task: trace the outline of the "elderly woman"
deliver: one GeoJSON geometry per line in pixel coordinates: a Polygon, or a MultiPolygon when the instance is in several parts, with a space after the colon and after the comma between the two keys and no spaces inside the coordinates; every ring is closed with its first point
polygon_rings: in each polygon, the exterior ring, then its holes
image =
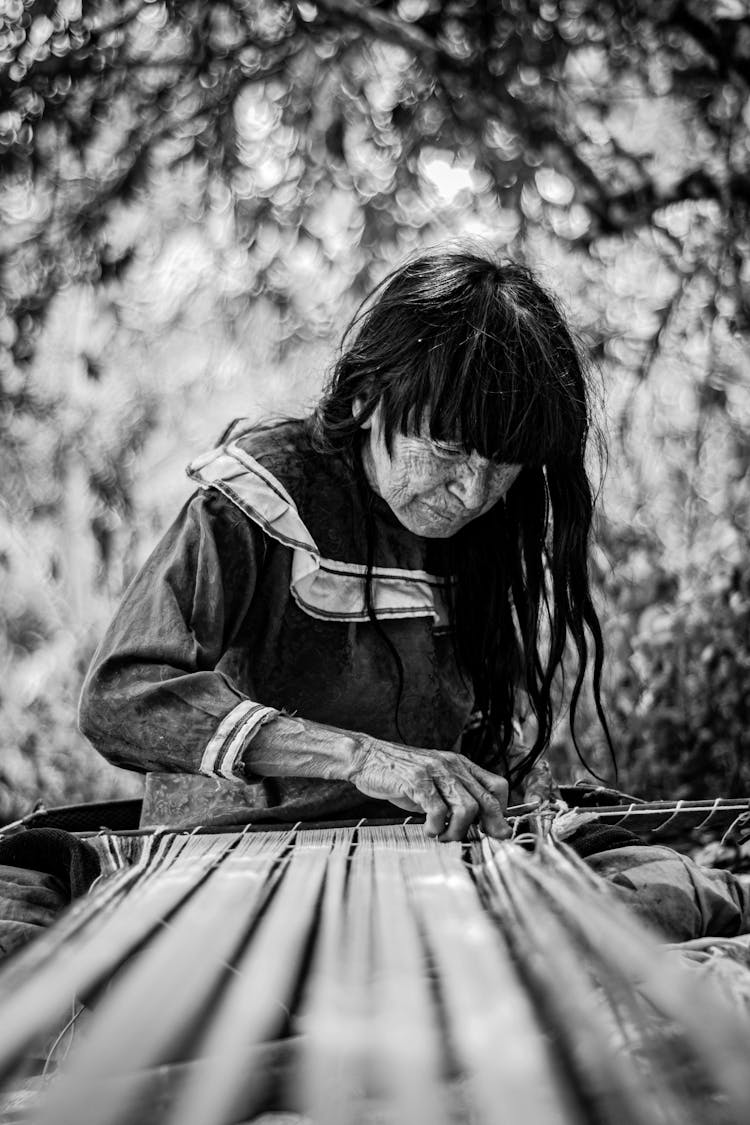
{"type": "Polygon", "coordinates": [[[241,810],[235,801],[231,819],[313,819],[384,813],[382,802],[426,814],[427,830],[445,840],[460,839],[475,819],[494,836],[504,836],[508,783],[527,781],[527,793],[548,787],[548,776],[538,762],[551,733],[552,683],[570,635],[579,658],[570,724],[587,663],[586,628],[593,644],[596,705],[603,645],[586,578],[592,496],[584,461],[590,423],[586,368],[558,305],[523,266],[497,263],[469,252],[443,251],[418,257],[386,278],[350,326],[329,386],[313,417],[269,426],[233,425],[220,445],[188,469],[199,488],[136,578],[95,657],[81,700],[81,730],[116,765],[147,771],[172,771],[245,781],[241,810]],[[513,744],[514,717],[521,692],[535,718],[536,738],[529,750],[513,744]]]}
{"type": "MultiPolygon", "coordinates": [[[[570,727],[592,650],[594,703],[608,740],[599,689],[603,645],[586,572],[593,499],[585,462],[590,419],[590,392],[585,364],[558,305],[524,267],[452,249],[419,256],[386,278],[352,322],[328,389],[312,417],[268,426],[233,425],[218,448],[194,462],[188,471],[199,487],[130,588],[94,659],[83,693],[80,725],[95,746],[115,764],[148,772],[147,801],[158,820],[321,820],[393,814],[393,807],[425,814],[427,831],[443,840],[460,840],[473,822],[502,838],[509,783],[541,796],[552,786],[542,758],[553,724],[552,684],[567,647],[578,655],[570,727]],[[521,698],[536,731],[530,748],[513,741],[521,698]],[[185,780],[159,790],[155,780],[167,773],[185,780]]],[[[676,939],[748,929],[748,893],[729,873],[704,871],[665,848],[648,848],[620,829],[589,862],[612,880],[639,912],[676,939]]],[[[581,854],[598,849],[584,839],[581,854]]]]}
{"type": "MultiPolygon", "coordinates": [[[[541,797],[553,787],[542,757],[553,724],[552,683],[567,648],[578,653],[570,723],[593,649],[593,694],[606,737],[599,692],[603,645],[586,575],[593,498],[585,467],[590,411],[586,368],[556,302],[524,268],[453,249],[420,256],[386,278],[349,328],[332,380],[313,417],[269,426],[234,425],[216,448],[189,469],[199,487],[128,591],[92,665],[81,699],[81,729],[112,763],[146,772],[145,823],[176,823],[323,820],[394,814],[395,808],[425,813],[427,831],[443,840],[459,840],[474,821],[497,838],[507,834],[505,815],[509,783],[541,797]],[[513,738],[519,711],[529,711],[535,733],[529,748],[513,738]]],[[[643,918],[675,941],[711,934],[730,935],[750,929],[750,895],[730,873],[704,870],[666,848],[645,847],[629,832],[581,833],[571,843],[643,918]]],[[[28,940],[95,879],[100,862],[85,841],[54,829],[33,829],[4,839],[0,856],[0,958],[28,940]]]]}
{"type": "MultiPolygon", "coordinates": [[[[608,740],[599,692],[602,640],[588,585],[587,555],[593,500],[585,466],[590,410],[586,367],[559,307],[526,269],[469,252],[440,251],[414,259],[384,280],[350,326],[330,384],[313,417],[271,426],[234,425],[221,444],[189,469],[199,488],[134,582],[93,661],[81,704],[82,729],[111,762],[141,770],[193,775],[171,812],[151,796],[152,812],[241,820],[290,820],[374,816],[397,808],[425,812],[427,831],[443,840],[460,840],[475,820],[492,836],[505,836],[508,783],[542,795],[552,784],[541,758],[553,725],[552,683],[567,648],[578,656],[570,713],[571,730],[591,650],[595,706],[608,740]],[[529,748],[514,743],[514,724],[521,699],[533,718],[535,737],[529,748]],[[207,775],[210,794],[201,801],[199,775],[207,775]]],[[[676,939],[748,929],[748,891],[727,872],[705,872],[666,848],[646,848],[628,831],[576,842],[589,859],[644,916],[676,939]]]]}

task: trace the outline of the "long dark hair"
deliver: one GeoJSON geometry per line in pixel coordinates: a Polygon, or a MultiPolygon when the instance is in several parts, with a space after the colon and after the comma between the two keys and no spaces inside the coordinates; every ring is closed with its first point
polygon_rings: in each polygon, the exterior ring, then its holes
{"type": "Polygon", "coordinates": [[[537,722],[537,737],[528,754],[514,766],[512,782],[519,783],[550,741],[553,721],[553,684],[570,636],[577,654],[577,672],[570,699],[570,726],[576,751],[575,717],[593,643],[593,692],[597,714],[612,749],[600,695],[603,648],[600,627],[590,594],[587,561],[594,499],[584,459],[591,428],[591,373],[557,303],[526,267],[471,250],[449,248],[421,254],[388,275],[363,303],[344,334],[341,352],[316,414],[319,446],[359,462],[363,423],[380,403],[384,439],[390,452],[394,432],[407,433],[426,416],[433,439],[459,442],[484,457],[524,466],[505,499],[445,542],[450,571],[457,579],[451,599],[456,652],[472,683],[480,721],[476,759],[490,765],[506,758],[511,743],[517,689],[524,688],[537,722]]]}

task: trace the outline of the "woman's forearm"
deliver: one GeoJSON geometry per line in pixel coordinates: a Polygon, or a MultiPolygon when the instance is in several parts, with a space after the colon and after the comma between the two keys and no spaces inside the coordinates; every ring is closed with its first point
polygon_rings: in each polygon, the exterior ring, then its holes
{"type": "Polygon", "coordinates": [[[470,824],[479,819],[487,832],[499,838],[510,832],[503,814],[507,803],[507,784],[505,780],[474,764],[459,754],[381,741],[365,735],[280,714],[256,732],[242,757],[247,774],[262,777],[305,777],[349,781],[367,797],[389,801],[410,812],[425,812],[427,833],[446,840],[462,840],[470,824]]]}
{"type": "Polygon", "coordinates": [[[262,777],[306,777],[333,780],[349,780],[366,753],[367,744],[371,741],[367,736],[296,717],[281,714],[258,730],[242,756],[247,775],[262,777]]]}

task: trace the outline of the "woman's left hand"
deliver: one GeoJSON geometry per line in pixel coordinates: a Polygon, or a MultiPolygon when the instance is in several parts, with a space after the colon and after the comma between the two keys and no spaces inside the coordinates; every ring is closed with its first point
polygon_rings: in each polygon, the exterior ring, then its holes
{"type": "Polygon", "coordinates": [[[552,774],[546,758],[541,758],[533,767],[524,782],[523,798],[524,804],[533,804],[539,806],[547,805],[560,800],[560,793],[559,788],[552,774]]]}

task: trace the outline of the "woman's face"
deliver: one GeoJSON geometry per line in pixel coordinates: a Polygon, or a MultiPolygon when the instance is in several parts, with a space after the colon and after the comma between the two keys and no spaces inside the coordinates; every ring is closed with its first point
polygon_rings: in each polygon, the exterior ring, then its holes
{"type": "Polygon", "coordinates": [[[446,538],[454,535],[472,520],[485,513],[504,497],[520,473],[522,466],[517,464],[499,464],[481,457],[475,451],[468,455],[462,446],[432,440],[424,425],[418,434],[405,436],[398,432],[393,435],[391,454],[387,450],[382,432],[379,406],[364,424],[363,465],[369,484],[387,503],[403,526],[417,535],[428,538],[446,538]]]}

